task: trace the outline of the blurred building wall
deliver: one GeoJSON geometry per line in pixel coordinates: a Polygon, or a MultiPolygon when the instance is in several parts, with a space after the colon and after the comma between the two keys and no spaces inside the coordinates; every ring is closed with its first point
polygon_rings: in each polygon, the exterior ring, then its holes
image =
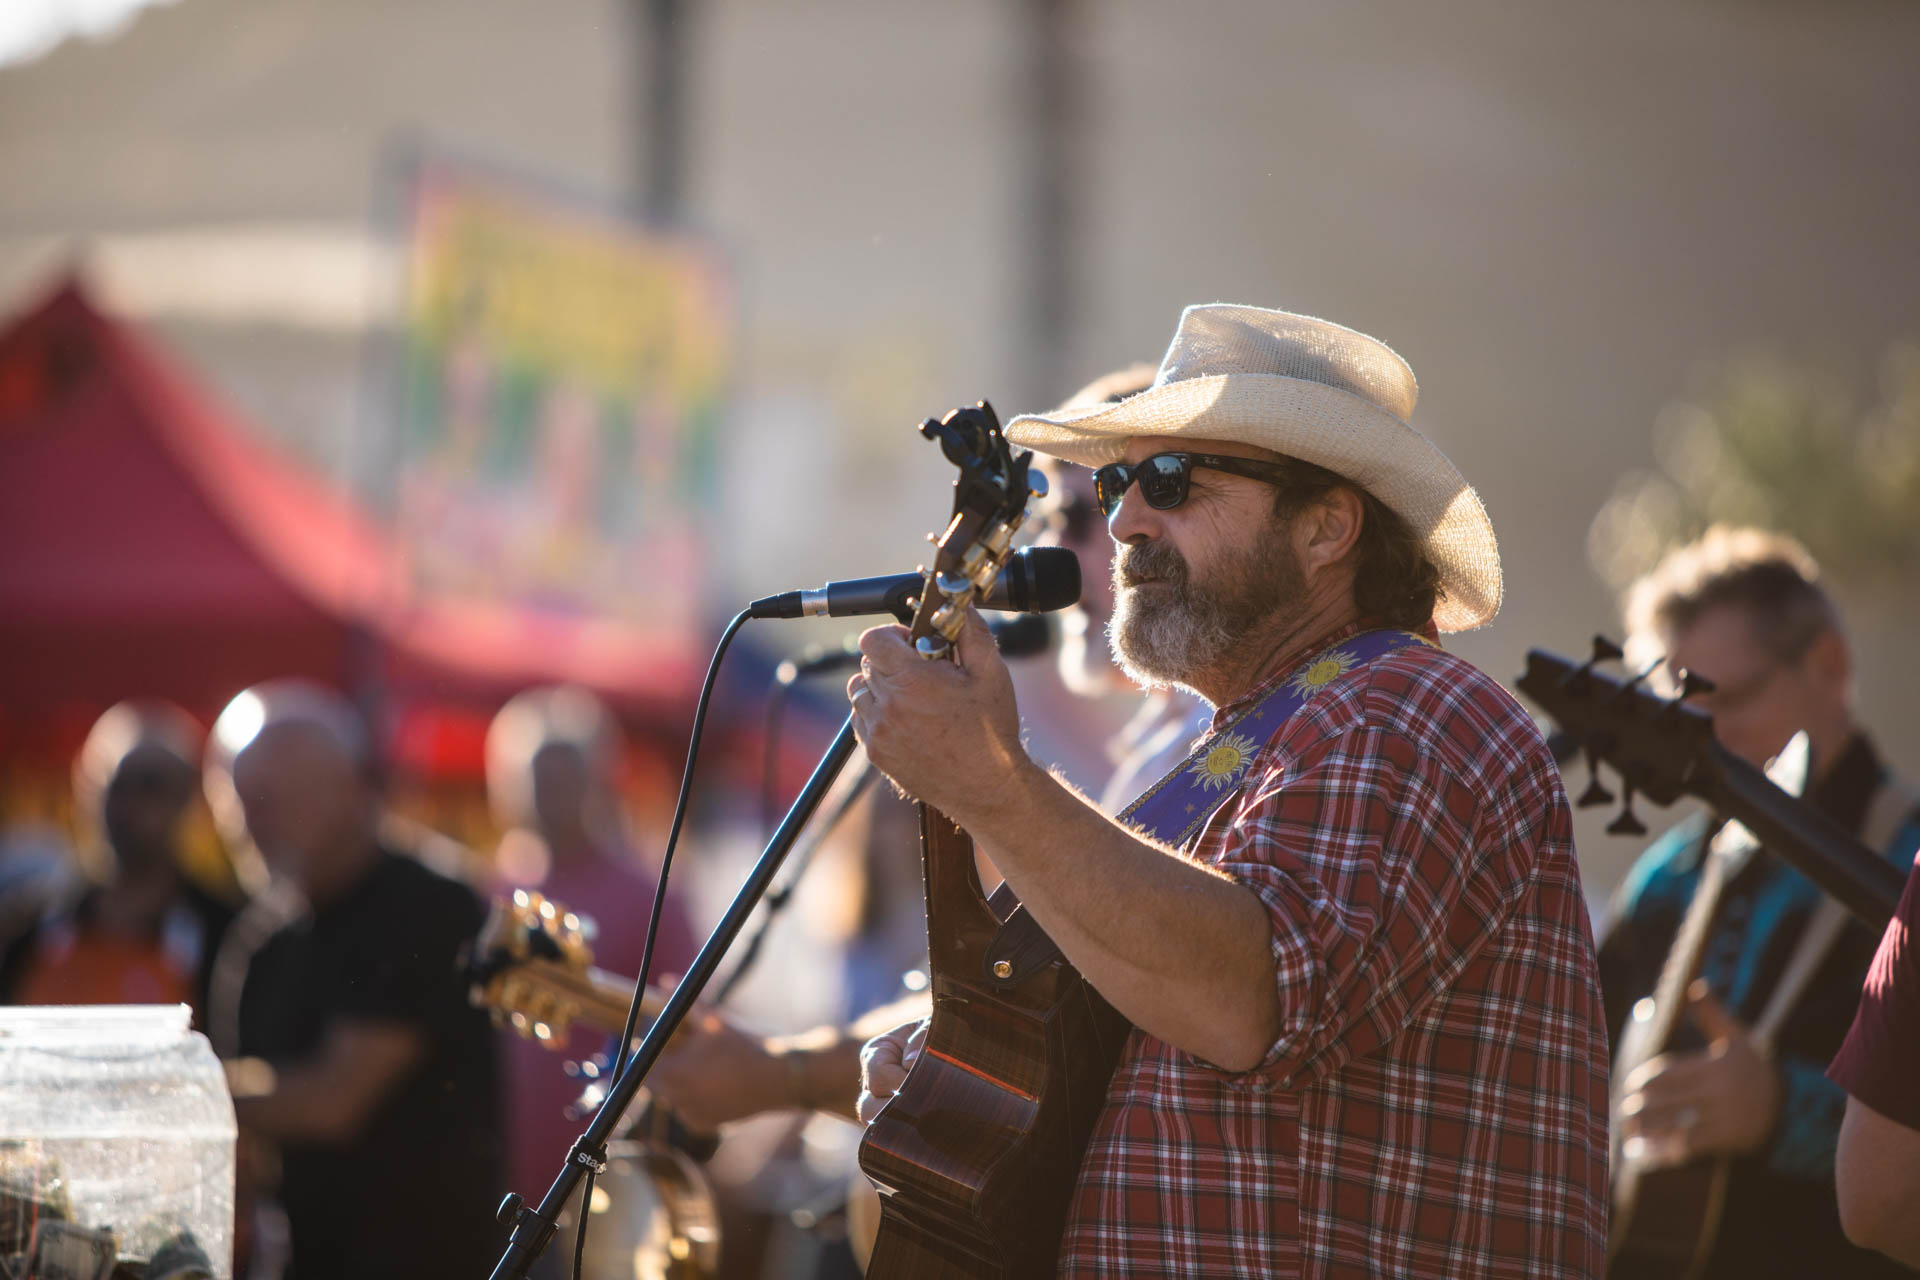
{"type": "MultiPolygon", "coordinates": [[[[1084,3],[1061,7],[1080,101],[1069,203],[1081,286],[1055,359],[1076,378],[1161,351],[1183,303],[1219,299],[1294,307],[1383,336],[1410,359],[1425,389],[1417,420],[1479,485],[1503,539],[1509,600],[1499,623],[1458,646],[1495,674],[1513,674],[1530,644],[1573,650],[1617,620],[1583,556],[1587,523],[1623,469],[1648,464],[1650,422],[1702,363],[1757,347],[1838,360],[1865,375],[1890,339],[1920,332],[1919,9],[1888,3],[1393,3],[1363,5],[1084,3]]],[[[360,357],[390,263],[375,223],[381,156],[400,137],[420,137],[563,186],[612,195],[638,188],[640,26],[620,0],[185,0],[144,15],[111,44],[72,43],[0,77],[0,298],[11,299],[69,252],[90,256],[122,303],[150,319],[249,413],[346,481],[356,465],[355,431],[382,425],[361,401],[360,357]]],[[[984,395],[1010,413],[1067,390],[1027,387],[1020,331],[1029,6],[1016,1],[712,0],[690,4],[686,212],[731,246],[741,314],[723,505],[732,596],[909,565],[944,511],[947,477],[913,423],[984,395]]],[[[1862,685],[1893,755],[1920,771],[1920,685],[1900,662],[1899,609],[1867,601],[1862,685]]],[[[1628,849],[1589,837],[1582,852],[1595,882],[1609,884],[1628,849]]]]}

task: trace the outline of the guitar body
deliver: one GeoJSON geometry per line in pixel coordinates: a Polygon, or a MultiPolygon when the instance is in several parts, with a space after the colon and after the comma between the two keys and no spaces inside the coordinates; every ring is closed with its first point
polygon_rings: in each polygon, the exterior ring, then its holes
{"type": "MultiPolygon", "coordinates": [[[[922,833],[934,1002],[926,1045],[898,1093],[865,1132],[859,1163],[881,1191],[883,1212],[868,1274],[889,1278],[1046,1277],[1054,1275],[1059,1241],[1082,1153],[1098,1116],[1128,1025],[1057,952],[1006,980],[993,977],[993,945],[1005,922],[981,891],[970,838],[942,815],[922,806],[922,833]]],[[[995,899],[1012,910],[1010,894],[995,899]]]]}
{"type": "Polygon", "coordinates": [[[1718,1233],[1729,1177],[1728,1161],[1720,1157],[1662,1169],[1649,1169],[1627,1162],[1615,1179],[1607,1274],[1613,1280],[1692,1280],[1703,1271],[1718,1233]]]}

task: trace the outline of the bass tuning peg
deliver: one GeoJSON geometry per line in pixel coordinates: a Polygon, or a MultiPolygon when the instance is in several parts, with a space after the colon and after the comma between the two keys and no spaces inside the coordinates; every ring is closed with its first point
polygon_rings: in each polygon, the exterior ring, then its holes
{"type": "Polygon", "coordinates": [[[1603,635],[1595,634],[1592,643],[1592,656],[1584,663],[1566,675],[1560,682],[1560,687],[1570,689],[1584,686],[1587,678],[1599,663],[1620,659],[1624,654],[1620,646],[1603,635]]]}
{"type": "Polygon", "coordinates": [[[1714,682],[1683,667],[1680,672],[1680,686],[1678,691],[1669,704],[1677,707],[1696,695],[1715,691],[1717,686],[1714,682]]]}
{"type": "Polygon", "coordinates": [[[1664,659],[1654,662],[1622,683],[1621,692],[1625,693],[1634,689],[1645,681],[1663,665],[1664,659]]]}
{"type": "Polygon", "coordinates": [[[1610,803],[1615,799],[1614,794],[1603,785],[1599,777],[1599,763],[1597,754],[1590,745],[1585,751],[1589,777],[1588,785],[1575,802],[1576,806],[1582,808],[1589,808],[1610,803]]]}
{"type": "Polygon", "coordinates": [[[1633,812],[1632,804],[1634,792],[1632,784],[1628,783],[1623,786],[1624,794],[1620,813],[1605,829],[1608,834],[1627,836],[1645,836],[1648,830],[1633,812]]]}

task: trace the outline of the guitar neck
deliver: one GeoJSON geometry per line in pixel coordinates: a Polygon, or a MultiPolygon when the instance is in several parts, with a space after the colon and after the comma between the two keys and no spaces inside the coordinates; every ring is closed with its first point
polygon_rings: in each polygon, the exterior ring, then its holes
{"type": "MultiPolygon", "coordinates": [[[[591,965],[584,972],[549,960],[536,959],[525,962],[520,977],[566,999],[576,1011],[578,1020],[605,1034],[618,1035],[624,1030],[634,987],[634,980],[591,965]]],[[[641,1011],[642,1029],[656,1017],[665,1006],[666,996],[649,985],[643,998],[641,1011]]]]}
{"type": "Polygon", "coordinates": [[[1895,867],[1820,812],[1786,794],[1759,769],[1715,743],[1713,750],[1718,776],[1707,786],[1708,798],[1722,812],[1736,817],[1754,833],[1767,851],[1781,857],[1873,929],[1880,932],[1896,910],[1906,877],[1895,867]]]}

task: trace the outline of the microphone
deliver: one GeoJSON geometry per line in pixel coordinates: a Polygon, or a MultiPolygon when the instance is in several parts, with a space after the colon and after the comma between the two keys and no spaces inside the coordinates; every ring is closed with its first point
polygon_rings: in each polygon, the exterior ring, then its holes
{"type": "MultiPolygon", "coordinates": [[[[785,686],[800,679],[857,666],[861,657],[855,635],[838,644],[809,646],[796,657],[783,660],[776,669],[775,681],[785,686]]],[[[1003,619],[989,620],[988,627],[1003,658],[1025,657],[1045,652],[1052,644],[1051,629],[1042,614],[1027,612],[1003,619]]]]}
{"type": "MultiPolygon", "coordinates": [[[[838,617],[888,613],[904,620],[911,615],[906,602],[918,596],[925,580],[920,572],[830,582],[819,588],[790,591],[751,602],[747,615],[752,618],[838,617]]],[[[1045,612],[1064,608],[1079,601],[1081,584],[1078,560],[1072,551],[1061,547],[1027,547],[1015,553],[983,595],[977,596],[974,603],[980,608],[1020,612],[1045,612]]]]}

